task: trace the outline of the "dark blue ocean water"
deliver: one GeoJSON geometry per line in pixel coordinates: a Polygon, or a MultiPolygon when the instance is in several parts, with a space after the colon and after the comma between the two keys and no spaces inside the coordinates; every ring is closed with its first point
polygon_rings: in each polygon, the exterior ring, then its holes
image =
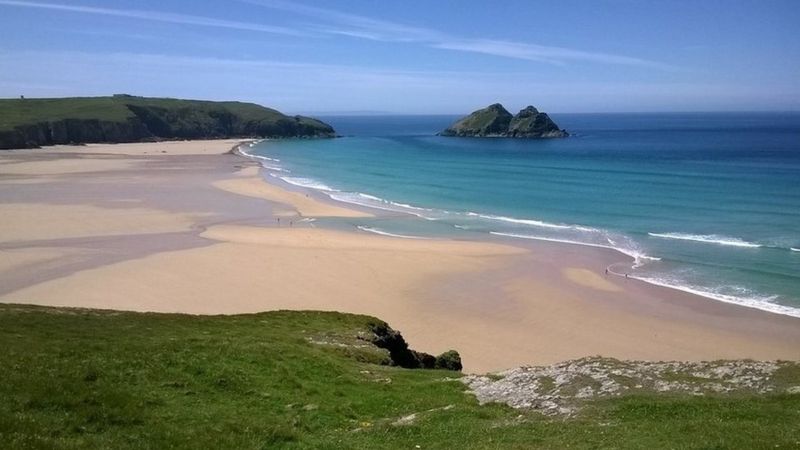
{"type": "Polygon", "coordinates": [[[635,258],[635,262],[613,269],[640,279],[693,292],[724,301],[800,316],[800,250],[800,224],[800,113],[697,113],[689,114],[552,114],[554,120],[573,135],[567,139],[537,140],[448,138],[434,136],[456,118],[452,116],[325,117],[344,138],[329,140],[264,141],[248,151],[280,161],[263,161],[270,174],[293,184],[322,190],[336,199],[406,214],[354,223],[367,231],[408,236],[458,235],[489,238],[540,239],[613,248],[635,258]]]}

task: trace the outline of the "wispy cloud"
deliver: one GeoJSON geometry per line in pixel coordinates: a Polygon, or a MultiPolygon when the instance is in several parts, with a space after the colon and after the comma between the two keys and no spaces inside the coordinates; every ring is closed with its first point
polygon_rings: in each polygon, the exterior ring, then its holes
{"type": "Polygon", "coordinates": [[[290,12],[320,20],[329,24],[318,26],[319,30],[331,33],[382,41],[409,42],[433,41],[445,38],[446,35],[437,31],[353,14],[330,9],[310,6],[294,2],[288,2],[280,0],[239,0],[244,3],[290,12]],[[339,27],[330,25],[339,23],[339,27]],[[341,28],[342,24],[347,28],[341,28]]]}
{"type": "Polygon", "coordinates": [[[218,19],[192,15],[130,9],[118,9],[86,6],[13,0],[0,0],[0,5],[27,8],[54,10],[78,13],[120,17],[151,21],[200,26],[232,29],[246,31],[251,31],[285,35],[299,36],[305,34],[296,30],[284,27],[272,26],[255,23],[218,19]]]}
{"type": "Polygon", "coordinates": [[[430,44],[436,48],[465,51],[526,60],[545,62],[558,65],[563,65],[569,61],[584,61],[611,64],[647,67],[668,70],[675,69],[669,65],[653,61],[632,57],[596,52],[590,52],[557,47],[497,40],[479,39],[456,40],[456,39],[430,44]]]}
{"type": "Polygon", "coordinates": [[[293,13],[301,16],[313,18],[317,23],[307,24],[302,27],[289,27],[149,10],[122,9],[20,0],[0,0],[0,5],[15,7],[41,9],[127,18],[150,21],[268,33],[295,36],[337,35],[381,42],[415,43],[432,48],[480,54],[559,65],[564,65],[574,61],[642,67],[665,70],[671,70],[675,68],[659,62],[628,56],[503,40],[466,38],[451,35],[437,30],[398,23],[334,10],[278,0],[240,0],[241,2],[293,13]]]}
{"type": "Polygon", "coordinates": [[[422,44],[433,48],[481,54],[560,65],[564,65],[571,61],[579,61],[618,65],[635,66],[666,70],[676,69],[667,64],[634,57],[535,44],[502,40],[463,38],[432,29],[416,27],[333,10],[277,0],[239,0],[245,3],[291,12],[319,20],[323,25],[314,26],[314,31],[385,42],[413,42],[422,44]]]}
{"type": "Polygon", "coordinates": [[[117,92],[141,95],[252,101],[290,112],[314,111],[377,110],[399,113],[458,113],[499,101],[511,109],[524,107],[528,99],[521,103],[520,92],[536,92],[536,104],[549,112],[568,111],[598,112],[619,111],[662,111],[774,109],[776,104],[783,108],[796,110],[800,100],[797,86],[745,85],[709,82],[554,81],[523,72],[446,71],[381,69],[362,66],[309,63],[276,60],[196,57],[163,54],[66,52],[62,51],[8,51],[0,48],[0,67],[14,67],[14,71],[0,71],[0,97],[70,95],[106,95],[117,92]]]}

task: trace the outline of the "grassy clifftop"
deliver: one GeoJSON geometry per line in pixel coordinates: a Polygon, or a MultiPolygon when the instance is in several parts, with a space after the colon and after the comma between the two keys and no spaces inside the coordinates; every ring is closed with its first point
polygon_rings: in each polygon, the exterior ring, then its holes
{"type": "Polygon", "coordinates": [[[18,148],[71,143],[110,142],[131,142],[147,140],[246,137],[333,137],[335,133],[332,127],[316,119],[300,116],[287,116],[276,110],[250,103],[236,102],[219,102],[115,95],[108,97],[88,97],[37,99],[0,99],[0,148],[18,148]]]}
{"type": "MultiPolygon", "coordinates": [[[[787,393],[785,387],[800,383],[800,370],[794,365],[783,366],[773,377],[782,388],[771,394],[736,393],[697,395],[638,390],[636,394],[586,400],[575,415],[551,417],[530,409],[515,409],[499,403],[480,404],[468,391],[461,374],[455,371],[410,369],[385,365],[390,354],[364,339],[382,322],[370,317],[335,313],[283,311],[239,316],[196,316],[131,313],[0,305],[0,448],[524,448],[791,448],[800,445],[800,395],[787,393]]],[[[559,389],[582,392],[583,378],[578,377],[559,389]]],[[[490,375],[486,382],[502,382],[511,375],[490,375]]]]}

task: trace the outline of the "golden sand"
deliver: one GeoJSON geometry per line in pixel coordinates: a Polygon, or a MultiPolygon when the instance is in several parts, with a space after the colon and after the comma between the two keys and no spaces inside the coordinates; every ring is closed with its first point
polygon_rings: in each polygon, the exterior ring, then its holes
{"type": "Polygon", "coordinates": [[[14,151],[0,155],[0,286],[15,286],[0,295],[2,302],[144,311],[182,312],[196,314],[230,314],[282,309],[330,310],[375,315],[401,331],[413,347],[433,353],[458,348],[468,371],[496,370],[524,364],[549,363],[569,358],[593,355],[641,359],[800,358],[800,321],[603,275],[606,254],[588,248],[581,259],[543,245],[532,250],[496,243],[446,240],[413,240],[307,227],[275,228],[274,215],[362,217],[368,214],[265,183],[250,162],[228,153],[232,140],[107,145],[14,151]],[[190,184],[191,200],[168,208],[159,202],[159,195],[190,184]],[[166,240],[184,239],[179,250],[158,245],[162,235],[166,240]],[[210,164],[207,176],[195,173],[189,164],[210,164]],[[229,203],[238,205],[226,214],[213,208],[229,203]],[[124,238],[124,243],[109,248],[107,240],[124,238]],[[178,162],[187,164],[185,173],[174,168],[178,162]],[[170,170],[168,177],[158,172],[162,165],[170,170]]]}

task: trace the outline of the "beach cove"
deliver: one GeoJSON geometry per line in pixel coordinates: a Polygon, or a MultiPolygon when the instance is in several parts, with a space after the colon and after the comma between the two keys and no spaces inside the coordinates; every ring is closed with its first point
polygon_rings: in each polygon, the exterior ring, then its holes
{"type": "Polygon", "coordinates": [[[435,354],[455,347],[461,354],[466,372],[494,371],[527,364],[544,364],[591,355],[647,360],[800,359],[800,319],[717,302],[694,295],[605,274],[603,269],[626,258],[615,251],[543,242],[490,242],[447,239],[407,239],[324,227],[311,219],[365,217],[381,212],[333,201],[317,193],[263,178],[257,162],[231,152],[240,142],[220,140],[105,145],[63,146],[2,152],[0,161],[0,302],[119,310],[197,314],[236,314],[284,309],[339,311],[377,316],[402,332],[412,347],[435,354]]]}

